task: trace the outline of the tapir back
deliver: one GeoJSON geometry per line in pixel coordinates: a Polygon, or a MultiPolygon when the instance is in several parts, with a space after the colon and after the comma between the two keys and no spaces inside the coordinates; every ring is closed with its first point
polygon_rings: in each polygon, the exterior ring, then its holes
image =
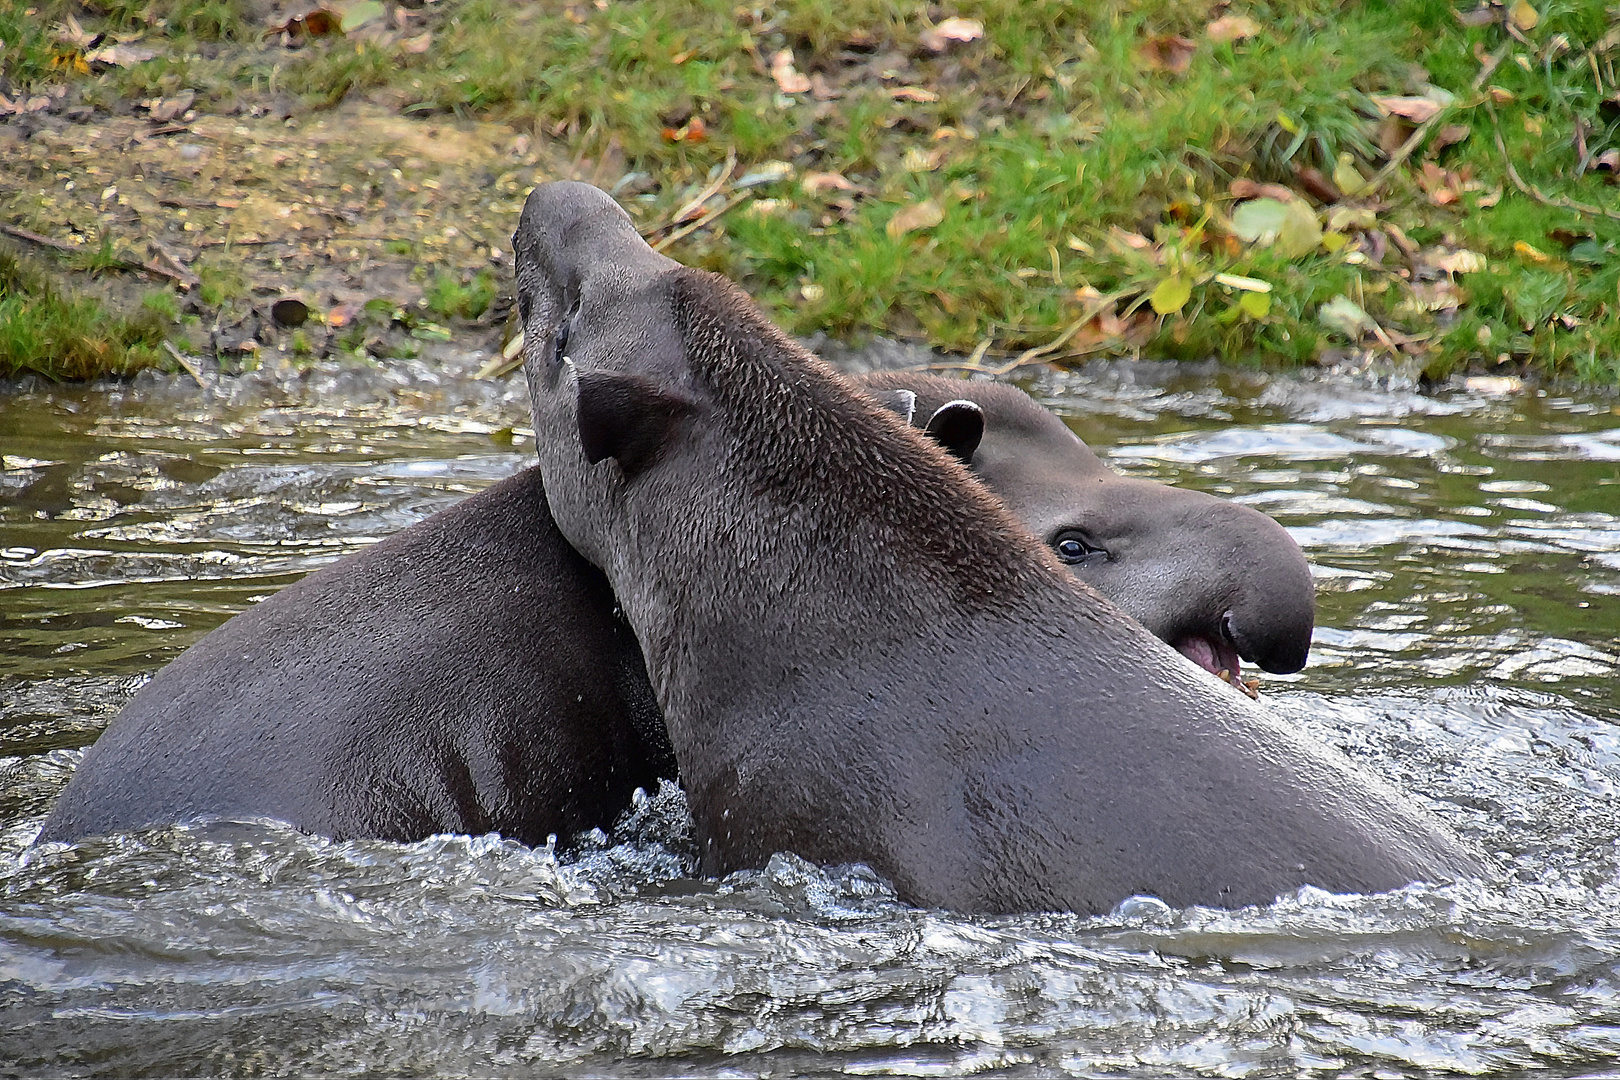
{"type": "Polygon", "coordinates": [[[92,746],[43,827],[40,840],[58,840],[200,818],[269,817],[321,834],[411,840],[437,832],[498,833],[532,844],[611,821],[633,791],[674,770],[634,637],[617,617],[605,579],[568,547],[551,522],[538,472],[531,468],[351,558],[307,577],[222,625],[156,674],[92,746]]]}

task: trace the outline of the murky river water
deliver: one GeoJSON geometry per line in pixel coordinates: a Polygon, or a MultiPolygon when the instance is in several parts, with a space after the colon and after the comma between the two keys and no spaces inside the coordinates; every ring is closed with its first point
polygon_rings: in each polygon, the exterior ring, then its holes
{"type": "Polygon", "coordinates": [[[1498,860],[1502,880],[1360,898],[1307,892],[1265,909],[1171,911],[1139,902],[1108,917],[962,918],[904,907],[860,869],[824,871],[781,856],[767,871],[694,882],[679,792],[657,793],[605,842],[565,861],[492,838],[441,837],[413,845],[323,842],[267,823],[180,828],[32,850],[26,845],[86,745],[148,674],[209,628],[290,580],[490,483],[525,464],[521,383],[486,385],[417,368],[224,384],[205,394],[187,381],[0,395],[0,1073],[770,1074],[1408,1075],[1607,1071],[1620,1056],[1620,419],[1608,402],[1385,392],[1357,383],[1120,364],[1032,384],[1121,469],[1237,497],[1283,520],[1316,564],[1321,601],[1314,661],[1300,677],[1266,679],[1264,703],[1408,788],[1498,860]]]}

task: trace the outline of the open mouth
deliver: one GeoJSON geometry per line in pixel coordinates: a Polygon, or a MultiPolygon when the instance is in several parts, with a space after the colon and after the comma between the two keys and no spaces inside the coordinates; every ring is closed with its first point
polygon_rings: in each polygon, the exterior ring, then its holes
{"type": "Polygon", "coordinates": [[[1252,698],[1258,699],[1258,678],[1242,679],[1241,660],[1234,646],[1227,640],[1217,640],[1201,635],[1192,635],[1175,642],[1174,647],[1193,662],[1252,698]]]}

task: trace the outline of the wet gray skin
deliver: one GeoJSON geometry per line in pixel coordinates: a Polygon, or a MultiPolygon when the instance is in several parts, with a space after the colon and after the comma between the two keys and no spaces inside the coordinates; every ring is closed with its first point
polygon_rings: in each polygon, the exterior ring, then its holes
{"type": "Polygon", "coordinates": [[[559,182],[533,191],[514,240],[537,448],[553,518],[573,547],[605,572],[641,645],[688,795],[705,873],[759,866],[782,850],[822,863],[864,862],[893,883],[904,901],[968,912],[1105,911],[1133,893],[1224,907],[1266,902],[1306,884],[1355,893],[1484,873],[1486,866],[1435,819],[1347,760],[1194,672],[1178,655],[1069,573],[945,452],[787,340],[730,284],[652,253],[611,198],[587,185],[559,182]]]}
{"type": "Polygon", "coordinates": [[[1265,513],[1203,493],[1121,475],[1111,470],[1055,415],[1015,387],[908,373],[875,373],[858,379],[866,387],[914,394],[912,419],[952,449],[1036,537],[1046,542],[1077,577],[1101,591],[1154,634],[1209,671],[1240,676],[1240,658],[1273,673],[1291,673],[1305,667],[1314,625],[1314,587],[1306,559],[1287,532],[1265,513]],[[953,424],[951,414],[965,404],[982,412],[982,424],[965,417],[953,424]]]}

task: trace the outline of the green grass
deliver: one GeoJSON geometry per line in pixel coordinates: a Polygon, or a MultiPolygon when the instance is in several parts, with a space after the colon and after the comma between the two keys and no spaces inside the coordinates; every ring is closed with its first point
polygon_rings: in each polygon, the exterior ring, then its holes
{"type": "Polygon", "coordinates": [[[126,317],[113,314],[93,298],[68,296],[41,267],[0,251],[0,377],[13,377],[34,371],[54,379],[89,379],[109,374],[124,375],[163,363],[162,345],[172,322],[172,296],[168,305],[149,296],[139,313],[126,317]]]}
{"type": "MultiPolygon", "coordinates": [[[[279,88],[301,94],[312,109],[376,90],[412,117],[456,116],[509,122],[589,169],[605,160],[604,184],[631,170],[651,174],[650,191],[626,202],[644,228],[664,222],[734,153],[739,177],[765,161],[791,162],[796,178],[752,189],[756,202],[674,244],[671,255],[734,276],[790,330],[855,337],[878,331],[1005,357],[1074,329],[1071,350],[1298,364],[1391,342],[1430,377],[1496,365],[1611,386],[1620,349],[1620,220],[1549,204],[1571,199],[1620,213],[1613,173],[1577,170],[1576,133],[1583,132],[1592,161],[1620,144],[1612,20],[1602,0],[1535,0],[1540,22],[1516,40],[1499,24],[1463,27],[1450,0],[1275,0],[1222,9],[1258,24],[1253,37],[1221,44],[1208,39],[1209,3],[1173,0],[1081,5],[1062,0],[977,0],[946,9],[895,0],[812,0],[775,9],[739,7],[731,0],[635,0],[515,5],[496,0],[440,0],[412,26],[433,34],[426,53],[335,38],[290,51],[264,45],[237,0],[96,0],[109,26],[139,26],[174,45],[160,60],[88,79],[52,61],[48,18],[19,21],[15,0],[0,0],[5,77],[20,86],[72,79],[152,95],[194,85],[214,103],[279,88]],[[1468,129],[1455,146],[1413,154],[1375,197],[1346,200],[1363,218],[1322,244],[1288,254],[1232,236],[1233,181],[1276,183],[1304,193],[1302,171],[1376,173],[1404,132],[1382,132],[1377,96],[1423,95],[1435,86],[1455,96],[1444,123],[1468,129]],[[935,56],[921,37],[945,13],[982,19],[985,39],[935,56]],[[831,100],[781,93],[766,66],[779,49],[837,93],[831,100]],[[1195,43],[1185,71],[1165,71],[1143,62],[1145,43],[1178,34],[1195,43]],[[1384,336],[1325,326],[1321,311],[1339,297],[1355,301],[1384,336]],[[942,209],[939,224],[891,237],[886,226],[903,208],[929,199],[942,209]],[[814,173],[840,173],[863,190],[807,192],[796,179],[814,173]],[[1483,255],[1484,268],[1451,274],[1430,262],[1460,248],[1483,255]],[[1486,82],[1500,102],[1470,91],[1485,55],[1505,48],[1505,59],[1486,82]],[[1495,143],[1499,131],[1509,156],[1543,200],[1514,187],[1495,143]],[[1149,299],[1168,282],[1187,285],[1184,301],[1157,311],[1149,299]],[[1263,305],[1229,281],[1252,277],[1271,287],[1263,305]],[[1117,298],[1101,317],[1081,326],[1099,294],[1117,298]],[[922,88],[933,100],[898,100],[900,87],[922,88]],[[1434,307],[1439,286],[1456,302],[1434,307]]],[[[427,281],[426,306],[438,319],[469,318],[487,307],[492,286],[444,273],[427,281]]],[[[1324,227],[1333,208],[1310,204],[1324,227]]]]}
{"type": "Polygon", "coordinates": [[[475,275],[460,275],[447,271],[441,271],[434,276],[424,291],[424,302],[429,312],[442,319],[475,319],[486,311],[495,298],[497,286],[493,272],[485,270],[475,275]]]}

